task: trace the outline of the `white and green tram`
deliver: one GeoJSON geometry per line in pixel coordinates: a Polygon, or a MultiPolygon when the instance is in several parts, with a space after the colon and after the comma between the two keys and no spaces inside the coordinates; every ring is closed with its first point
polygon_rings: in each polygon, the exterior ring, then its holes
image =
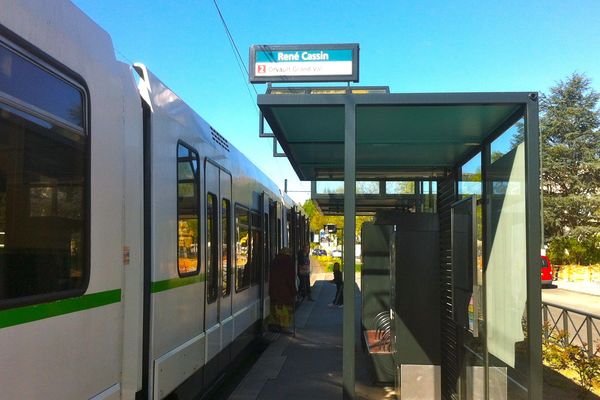
{"type": "Polygon", "coordinates": [[[188,398],[207,391],[251,346],[269,312],[268,283],[268,262],[282,245],[297,249],[308,241],[307,222],[300,209],[275,184],[143,65],[128,66],[116,59],[110,35],[68,1],[0,0],[0,399],[135,399],[188,398]]]}

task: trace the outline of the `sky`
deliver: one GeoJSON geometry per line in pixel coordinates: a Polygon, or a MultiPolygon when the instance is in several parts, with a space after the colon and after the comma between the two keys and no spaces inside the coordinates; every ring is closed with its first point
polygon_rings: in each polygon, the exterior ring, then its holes
{"type": "MultiPolygon", "coordinates": [[[[354,85],[383,85],[398,93],[431,92],[534,91],[545,92],[574,72],[584,73],[590,78],[595,89],[600,90],[600,0],[580,1],[487,1],[323,0],[319,1],[265,0],[216,0],[247,66],[249,46],[258,44],[360,43],[360,82],[354,85]]],[[[272,140],[258,138],[258,112],[256,94],[238,65],[213,0],[74,0],[75,4],[107,31],[111,35],[118,59],[127,62],[142,62],[210,124],[283,188],[284,179],[288,179],[290,195],[300,202],[309,197],[310,183],[299,181],[286,158],[272,158],[272,140]]],[[[265,93],[266,85],[253,85],[258,93],[265,93]]]]}

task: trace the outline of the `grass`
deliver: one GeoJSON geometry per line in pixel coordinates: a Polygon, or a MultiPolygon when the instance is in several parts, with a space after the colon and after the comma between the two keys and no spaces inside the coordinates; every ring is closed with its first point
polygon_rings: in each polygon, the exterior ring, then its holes
{"type": "MultiPolygon", "coordinates": [[[[343,271],[343,264],[344,266],[342,259],[338,257],[333,257],[328,255],[326,256],[316,256],[317,260],[324,266],[325,271],[329,272],[333,272],[333,266],[335,262],[341,263],[340,264],[343,271]]],[[[355,270],[356,272],[360,272],[362,267],[362,264],[357,262],[355,265],[355,270]]]]}

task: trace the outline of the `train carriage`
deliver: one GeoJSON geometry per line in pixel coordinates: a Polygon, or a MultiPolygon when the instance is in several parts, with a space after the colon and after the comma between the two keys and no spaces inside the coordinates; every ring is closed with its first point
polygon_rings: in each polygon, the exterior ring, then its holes
{"type": "Polygon", "coordinates": [[[185,398],[206,391],[253,342],[268,314],[268,262],[282,245],[297,249],[308,240],[307,223],[300,210],[277,186],[143,65],[130,66],[116,60],[109,35],[69,2],[2,1],[0,28],[0,331],[2,399],[163,398],[174,392],[185,398]]]}

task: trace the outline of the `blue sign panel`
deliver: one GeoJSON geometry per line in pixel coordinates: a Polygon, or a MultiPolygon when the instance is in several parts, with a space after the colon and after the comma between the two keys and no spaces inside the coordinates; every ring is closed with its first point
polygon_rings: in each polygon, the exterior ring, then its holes
{"type": "Polygon", "coordinates": [[[250,48],[250,81],[254,83],[259,82],[285,82],[289,81],[300,82],[349,81],[358,82],[358,44],[334,44],[330,45],[255,45],[250,48]]]}

